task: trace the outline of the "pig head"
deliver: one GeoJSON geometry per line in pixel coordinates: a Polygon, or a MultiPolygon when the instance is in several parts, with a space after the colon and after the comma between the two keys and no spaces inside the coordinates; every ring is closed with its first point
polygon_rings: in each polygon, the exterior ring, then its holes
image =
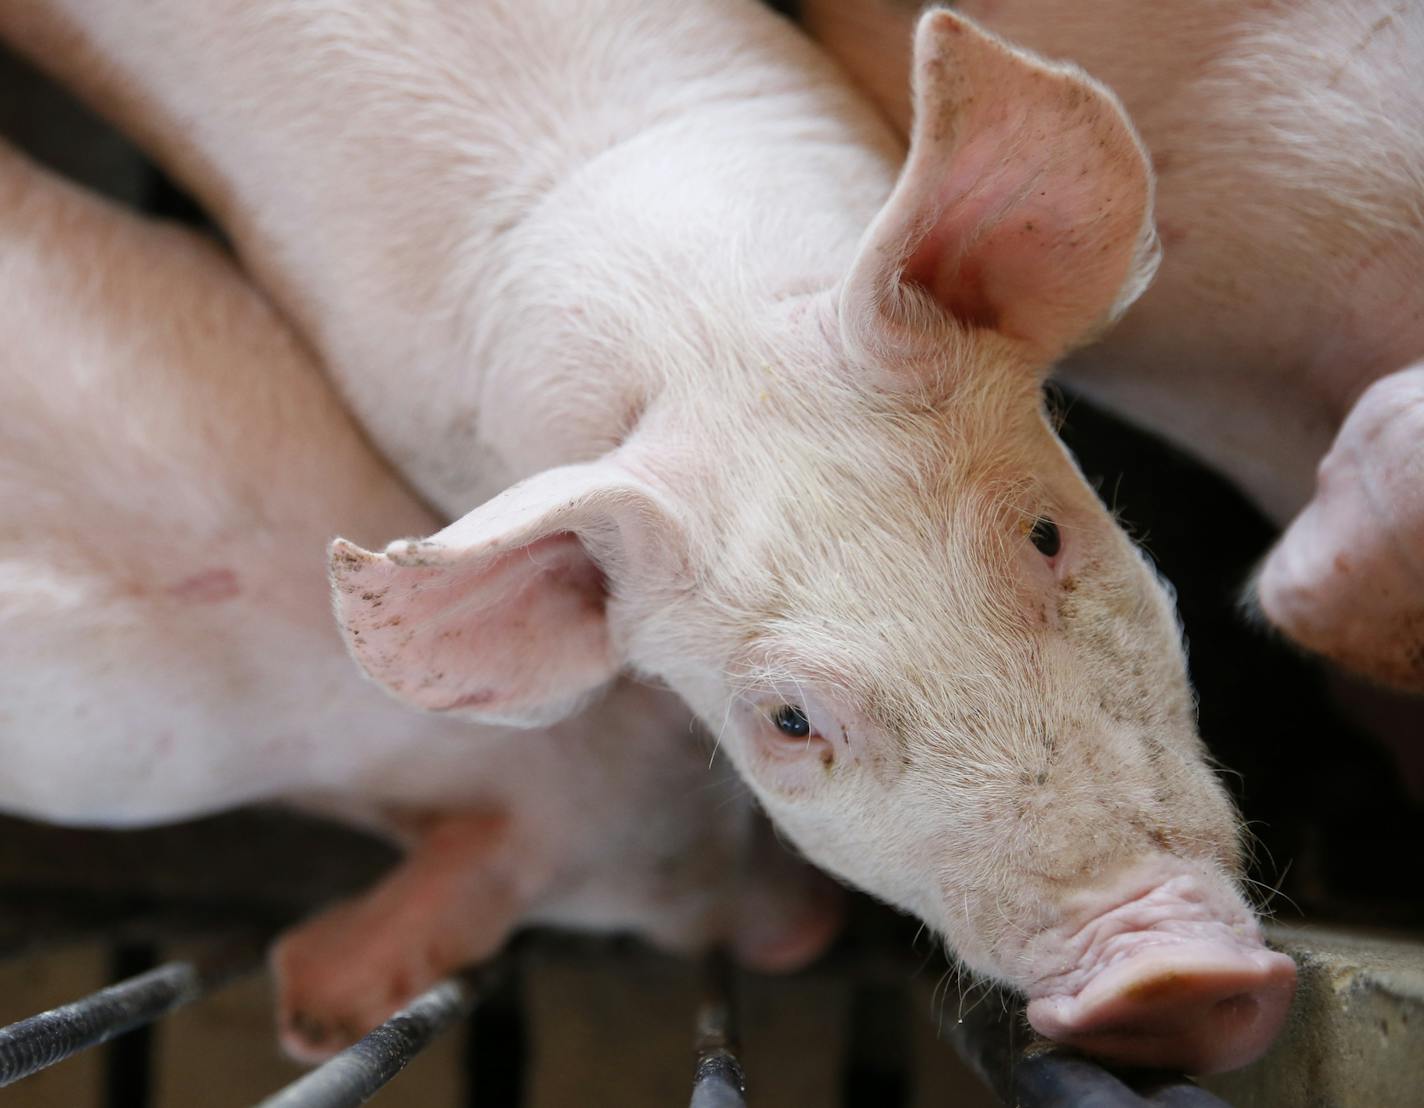
{"type": "Polygon", "coordinates": [[[1241,865],[1238,821],[1198,739],[1177,621],[1166,589],[1086,483],[1045,417],[1040,385],[1054,360],[1110,323],[1148,283],[1156,262],[1149,166],[1113,97],[1077,70],[1035,60],[942,10],[924,17],[916,37],[914,138],[904,172],[834,283],[768,297],[751,282],[699,282],[700,340],[671,351],[623,441],[603,457],[546,471],[520,483],[430,538],[398,541],[376,554],[338,540],[331,551],[337,613],[353,653],[370,675],[406,702],[487,722],[542,724],[566,715],[624,668],[666,682],[696,710],[779,825],[811,860],[932,924],[969,968],[1028,992],[1031,1020],[1048,1035],[1127,1061],[1213,1070],[1240,1064],[1265,1049],[1292,995],[1291,962],[1266,950],[1237,884],[1241,865]]]}

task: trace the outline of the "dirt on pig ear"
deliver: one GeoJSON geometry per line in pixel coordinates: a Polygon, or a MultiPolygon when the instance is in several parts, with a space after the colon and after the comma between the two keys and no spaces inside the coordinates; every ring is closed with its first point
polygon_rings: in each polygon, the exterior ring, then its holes
{"type": "Polygon", "coordinates": [[[598,461],[548,470],[512,487],[429,538],[398,540],[377,554],[338,538],[330,548],[329,564],[337,619],[352,655],[369,676],[400,700],[427,710],[455,713],[480,722],[539,727],[566,717],[618,673],[623,664],[609,627],[608,600],[631,581],[666,580],[680,563],[682,527],[662,496],[610,457],[598,461]]]}
{"type": "Polygon", "coordinates": [[[1010,46],[954,13],[940,10],[922,17],[915,40],[915,115],[909,156],[891,196],[867,232],[841,295],[842,327],[853,354],[868,365],[915,363],[927,340],[941,344],[991,331],[1021,348],[1025,362],[1041,370],[1070,348],[1091,338],[1123,312],[1151,281],[1159,255],[1152,219],[1152,177],[1147,155],[1115,96],[1075,67],[1048,62],[1010,46]]]}

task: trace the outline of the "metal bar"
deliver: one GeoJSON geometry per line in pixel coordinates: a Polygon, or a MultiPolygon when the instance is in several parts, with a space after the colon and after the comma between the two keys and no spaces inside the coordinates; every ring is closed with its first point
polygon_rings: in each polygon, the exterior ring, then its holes
{"type": "Polygon", "coordinates": [[[1116,1077],[1095,1063],[1078,1057],[1045,1054],[1024,1061],[1016,1067],[1010,1082],[1015,1103],[1027,1108],[1144,1108],[1149,1103],[1116,1077]]]}
{"type": "Polygon", "coordinates": [[[0,1087],[6,1086],[82,1051],[149,1022],[195,999],[260,963],[254,946],[244,943],[234,949],[230,947],[200,961],[174,961],[105,988],[72,1003],[27,1018],[0,1029],[0,1087]]]}
{"type": "Polygon", "coordinates": [[[1183,1076],[1175,1074],[1147,1073],[1117,1074],[1088,1058],[1049,1052],[1020,1062],[1014,1070],[1010,1088],[1021,1108],[1099,1108],[1231,1108],[1227,1103],[1183,1076]]]}
{"type": "Polygon", "coordinates": [[[335,1057],[260,1103],[256,1108],[349,1108],[364,1103],[405,1068],[408,1063],[436,1037],[469,1013],[485,990],[486,974],[447,979],[416,998],[412,1003],[335,1057]]]}
{"type": "Polygon", "coordinates": [[[690,1108],[746,1108],[744,1071],[738,1058],[732,970],[730,960],[719,952],[708,959],[705,971],[704,997],[696,1016],[696,1062],[690,1108]]]}
{"type": "Polygon", "coordinates": [[[1181,1078],[1145,1094],[1146,1102],[1156,1108],[1230,1108],[1227,1102],[1184,1078],[1181,1078]]]}
{"type": "Polygon", "coordinates": [[[1089,1058],[1055,1049],[1029,1031],[1020,999],[994,990],[972,1004],[946,1033],[956,1050],[1002,1102],[1022,1108],[1229,1108],[1228,1104],[1179,1074],[1148,1072],[1115,1073],[1089,1058]]]}

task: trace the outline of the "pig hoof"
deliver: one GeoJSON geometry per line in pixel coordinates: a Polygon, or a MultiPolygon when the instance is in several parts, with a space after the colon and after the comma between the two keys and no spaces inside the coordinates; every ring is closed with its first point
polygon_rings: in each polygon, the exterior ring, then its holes
{"type": "Polygon", "coordinates": [[[314,1063],[324,1060],[339,1049],[330,1030],[325,1024],[299,1010],[290,1013],[281,1019],[279,1025],[279,1037],[283,1050],[295,1060],[314,1063]]]}
{"type": "Polygon", "coordinates": [[[361,1027],[342,1019],[324,1020],[300,1010],[279,1016],[279,1040],[282,1050],[295,1061],[306,1064],[321,1063],[356,1042],[364,1033],[361,1027]]]}
{"type": "Polygon", "coordinates": [[[274,948],[271,959],[277,986],[279,1036],[283,1050],[297,1061],[317,1063],[350,1045],[412,999],[431,974],[380,956],[380,951],[351,952],[351,958],[333,954],[325,917],[282,938],[274,948]]]}

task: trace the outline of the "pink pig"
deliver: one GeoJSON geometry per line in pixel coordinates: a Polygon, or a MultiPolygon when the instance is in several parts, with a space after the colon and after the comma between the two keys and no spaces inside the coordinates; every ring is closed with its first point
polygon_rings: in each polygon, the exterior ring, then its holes
{"type": "Polygon", "coordinates": [[[189,233],[142,222],[57,181],[0,147],[0,496],[7,508],[0,530],[0,739],[7,757],[0,802],[7,811],[69,823],[127,826],[178,819],[242,803],[282,798],[372,825],[408,844],[408,859],[374,890],[288,933],[275,950],[283,1041],[297,1055],[317,1056],[352,1039],[453,968],[490,955],[520,921],[605,930],[630,928],[677,950],[727,938],[750,965],[787,969],[818,953],[835,929],[834,896],[757,829],[744,789],[707,771],[708,750],[688,740],[689,714],[672,695],[623,683],[578,718],[533,733],[473,724],[404,709],[359,677],[331,624],[322,548],[338,526],[363,534],[431,529],[436,523],[374,456],[294,336],[213,247],[189,233]]]}
{"type": "Polygon", "coordinates": [[[309,336],[372,437],[426,498],[461,519],[432,537],[399,540],[377,554],[342,540],[331,554],[339,617],[354,655],[375,679],[407,703],[489,724],[549,727],[626,670],[667,683],[710,728],[775,822],[814,862],[928,921],[971,969],[1027,992],[1030,1020],[1050,1036],[1128,1062],[1221,1070],[1255,1058],[1278,1029],[1294,988],[1291,961],[1266,949],[1240,889],[1239,823],[1198,739],[1177,624],[1164,588],[1088,487],[1045,420],[1039,386],[1053,361],[1106,326],[1143,290],[1155,266],[1150,167],[1116,100],[1081,73],[1015,51],[947,12],[928,17],[917,34],[915,131],[906,167],[895,135],[795,29],[754,3],[338,3],[59,0],[0,11],[0,30],[115,115],[198,191],[260,279],[309,336]]]}
{"type": "MultiPolygon", "coordinates": [[[[1365,675],[1401,689],[1424,692],[1424,290],[1424,96],[1417,76],[1424,67],[1424,6],[1388,0],[1311,0],[1289,4],[1207,4],[1179,0],[1143,5],[1132,0],[964,0],[957,9],[1037,51],[1078,62],[1121,95],[1153,156],[1165,261],[1156,282],[1111,333],[1064,364],[1063,376],[1094,398],[1164,435],[1229,475],[1287,531],[1262,566],[1255,589],[1266,616],[1295,641],[1365,675]]],[[[883,0],[805,0],[806,25],[909,135],[911,42],[918,4],[883,0]]]]}

